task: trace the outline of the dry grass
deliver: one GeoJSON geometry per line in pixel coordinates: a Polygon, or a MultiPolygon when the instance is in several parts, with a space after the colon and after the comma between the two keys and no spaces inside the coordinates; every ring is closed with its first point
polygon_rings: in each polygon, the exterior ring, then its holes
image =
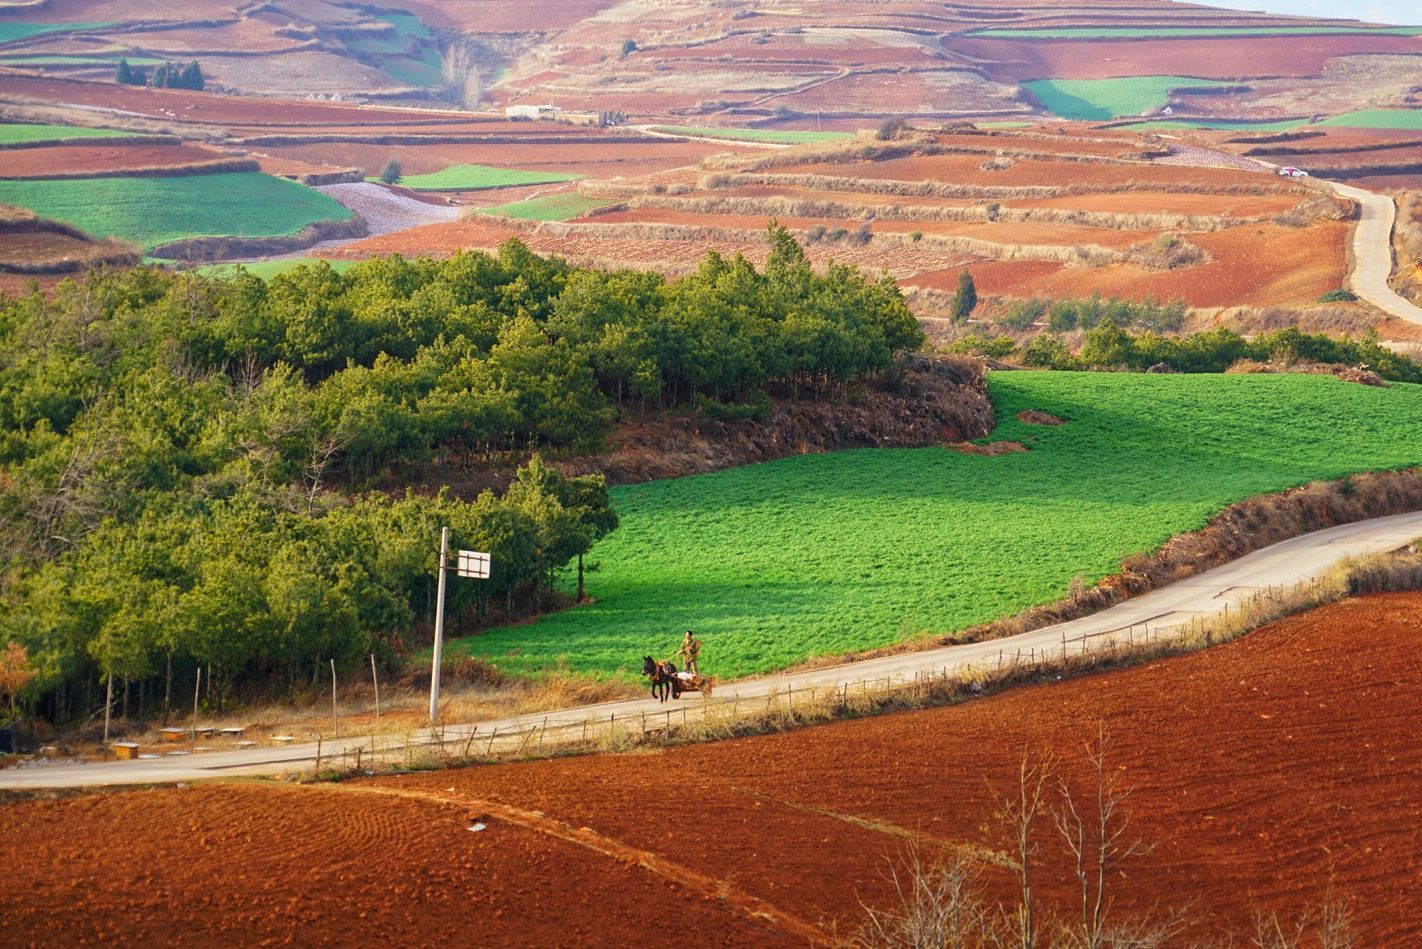
{"type": "Polygon", "coordinates": [[[1303,333],[1319,333],[1360,335],[1374,327],[1381,317],[1380,313],[1362,305],[1337,304],[1302,307],[1244,307],[1230,310],[1220,315],[1218,324],[1244,334],[1251,335],[1295,326],[1303,333]]]}
{"type": "Polygon", "coordinates": [[[1120,230],[1170,230],[1215,231],[1264,220],[1260,218],[1178,214],[1097,212],[1057,208],[990,208],[986,205],[964,207],[848,202],[787,196],[747,197],[724,195],[707,195],[680,197],[644,193],[628,204],[632,208],[657,208],[689,213],[751,215],[802,218],[872,219],[935,222],[1038,222],[1120,230]]]}

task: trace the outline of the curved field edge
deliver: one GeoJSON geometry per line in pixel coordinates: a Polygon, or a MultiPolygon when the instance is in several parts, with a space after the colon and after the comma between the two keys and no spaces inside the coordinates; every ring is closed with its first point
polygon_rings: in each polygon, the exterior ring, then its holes
{"type": "Polygon", "coordinates": [[[224,172],[211,174],[148,178],[114,177],[67,180],[0,180],[0,203],[24,207],[40,215],[71,224],[96,237],[113,237],[142,245],[146,249],[195,238],[219,236],[254,237],[283,237],[296,234],[315,222],[326,220],[345,221],[354,213],[322,193],[291,181],[255,172],[224,172]]]}
{"type": "Polygon", "coordinates": [[[1409,467],[1422,461],[1422,387],[1405,385],[1379,390],[1312,376],[1167,376],[1076,373],[997,373],[989,387],[1001,421],[992,439],[1021,442],[1032,450],[994,457],[966,455],[946,449],[870,449],[797,457],[712,474],[613,489],[623,526],[591,552],[590,592],[598,601],[520,627],[499,629],[450,643],[449,655],[475,654],[519,675],[551,670],[609,676],[635,674],[642,654],[670,654],[682,629],[695,629],[706,645],[702,669],[728,679],[782,669],[816,658],[862,652],[970,628],[1053,602],[1114,572],[1129,558],[1155,551],[1176,535],[1198,530],[1235,501],[1363,471],[1409,467]],[[1033,407],[1069,420],[1061,428],[1026,425],[1015,414],[1033,407]]]}

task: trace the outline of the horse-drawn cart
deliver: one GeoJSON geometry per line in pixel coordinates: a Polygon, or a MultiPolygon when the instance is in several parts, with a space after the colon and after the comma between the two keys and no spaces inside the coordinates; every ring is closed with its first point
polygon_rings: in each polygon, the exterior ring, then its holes
{"type": "Polygon", "coordinates": [[[672,698],[680,698],[680,692],[695,691],[707,696],[711,694],[714,688],[715,682],[713,677],[686,672],[678,672],[672,678],[672,698]]]}
{"type": "Polygon", "coordinates": [[[653,697],[665,702],[668,697],[679,699],[682,692],[699,692],[708,697],[714,689],[715,681],[713,677],[687,672],[679,672],[673,663],[665,660],[658,661],[649,656],[644,657],[643,673],[650,681],[653,697]]]}

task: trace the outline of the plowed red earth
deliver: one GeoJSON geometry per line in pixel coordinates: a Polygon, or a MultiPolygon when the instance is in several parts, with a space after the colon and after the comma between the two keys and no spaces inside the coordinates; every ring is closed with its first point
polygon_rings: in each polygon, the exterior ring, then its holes
{"type": "MultiPolygon", "coordinates": [[[[475,934],[480,944],[626,944],[667,917],[715,944],[761,945],[854,931],[865,903],[884,906],[891,892],[883,875],[911,837],[923,844],[1002,848],[990,788],[1008,788],[1024,750],[1055,753],[1058,773],[1083,801],[1089,774],[1079,750],[1104,728],[1110,739],[1109,766],[1129,788],[1130,836],[1157,845],[1112,876],[1117,919],[1190,902],[1191,937],[1214,943],[1252,930],[1255,910],[1291,917],[1320,903],[1326,886],[1351,910],[1359,945],[1408,945],[1422,938],[1422,765],[1416,740],[1422,679],[1422,593],[1370,596],[1276,623],[1228,646],[1113,673],[1028,687],[960,706],[846,722],[784,734],[651,753],[577,758],[380,779],[337,787],[217,786],[11,803],[0,845],[12,896],[1,911],[9,941],[72,944],[82,939],[133,942],[393,939],[414,943],[475,934]],[[465,829],[477,818],[489,825],[481,834],[465,829]]],[[[1064,856],[1044,820],[1035,887],[1045,908],[1068,913],[1073,899],[1064,856]]],[[[988,895],[1006,899],[1010,881],[985,864],[988,895]]]]}
{"type": "Polygon", "coordinates": [[[87,145],[83,146],[62,146],[7,150],[0,174],[8,178],[41,178],[56,174],[107,174],[145,168],[164,168],[180,171],[183,166],[226,159],[230,157],[200,146],[184,145],[155,146],[87,145]]]}
{"type": "MultiPolygon", "coordinates": [[[[1011,296],[1077,297],[1083,295],[1083,286],[1107,296],[1140,299],[1147,295],[1166,300],[1180,299],[1196,307],[1275,304],[1312,301],[1327,291],[1341,287],[1346,273],[1347,223],[1322,221],[1300,230],[1255,223],[1217,232],[1185,234],[1186,239],[1210,251],[1212,259],[1202,264],[1169,271],[1151,271],[1133,265],[1115,264],[1088,270],[1030,261],[996,261],[973,265],[971,269],[981,292],[1011,296]]],[[[952,269],[922,274],[904,282],[910,285],[952,290],[959,274],[952,269]]]]}

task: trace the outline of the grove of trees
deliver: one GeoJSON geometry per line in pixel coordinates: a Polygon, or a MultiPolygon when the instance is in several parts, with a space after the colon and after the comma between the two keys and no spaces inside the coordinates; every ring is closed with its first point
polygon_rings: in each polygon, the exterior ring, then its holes
{"type": "Polygon", "coordinates": [[[497,254],[463,253],[444,261],[377,258],[340,273],[322,263],[263,281],[243,271],[229,279],[148,269],[96,272],[45,293],[0,298],[0,648],[15,643],[27,666],[19,698],[55,718],[91,713],[102,682],[117,679],[164,698],[200,664],[231,689],[256,679],[296,686],[328,662],[351,663],[372,652],[393,660],[431,619],[437,527],[448,524],[459,545],[492,551],[495,575],[486,583],[452,584],[450,622],[545,604],[556,577],[617,524],[601,477],[561,478],[536,452],[575,453],[599,447],[622,407],[688,405],[732,408],[790,388],[822,392],[889,369],[897,353],[920,346],[922,334],[894,284],[836,265],[817,274],[788,233],[774,228],[766,268],[712,254],[688,277],[579,269],[510,241],[497,254]],[[508,491],[470,499],[405,492],[436,458],[457,465],[526,461],[508,491]]]}

